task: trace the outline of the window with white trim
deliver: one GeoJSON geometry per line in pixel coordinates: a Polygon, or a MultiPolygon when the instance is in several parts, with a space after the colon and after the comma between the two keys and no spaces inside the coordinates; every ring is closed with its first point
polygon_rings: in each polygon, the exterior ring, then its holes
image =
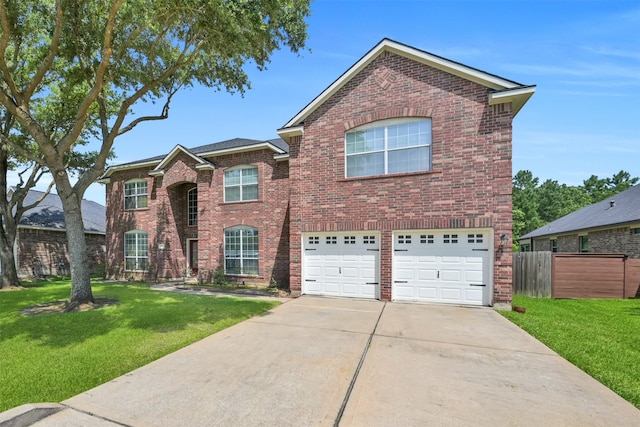
{"type": "Polygon", "coordinates": [[[147,180],[137,179],[129,181],[124,184],[124,209],[139,209],[148,207],[148,197],[147,180]]]}
{"type": "Polygon", "coordinates": [[[345,174],[346,178],[353,177],[369,176],[426,171],[431,170],[431,119],[421,118],[410,118],[408,119],[394,119],[382,121],[366,125],[346,133],[345,140],[345,174]]]}
{"type": "Polygon", "coordinates": [[[232,202],[258,200],[258,167],[252,166],[244,166],[242,167],[226,170],[224,174],[224,198],[225,202],[232,202]]]}
{"type": "Polygon", "coordinates": [[[198,206],[197,187],[188,190],[187,197],[187,205],[188,226],[196,226],[198,217],[198,206]]]}
{"type": "Polygon", "coordinates": [[[125,271],[144,271],[148,270],[148,235],[146,232],[138,230],[132,230],[124,234],[125,271]]]}
{"type": "Polygon", "coordinates": [[[224,257],[225,255],[225,274],[232,275],[259,275],[259,250],[258,231],[255,227],[237,226],[225,230],[224,257]]]}

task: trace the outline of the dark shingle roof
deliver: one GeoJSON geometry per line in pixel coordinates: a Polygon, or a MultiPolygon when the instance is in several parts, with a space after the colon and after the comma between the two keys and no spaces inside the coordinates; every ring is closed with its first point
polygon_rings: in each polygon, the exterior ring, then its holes
{"type": "Polygon", "coordinates": [[[636,222],[640,222],[640,185],[637,185],[602,201],[585,207],[548,224],[521,237],[521,239],[538,237],[572,232],[599,227],[603,227],[619,225],[636,222]]]}
{"type": "MultiPolygon", "coordinates": [[[[65,230],[65,224],[61,198],[56,194],[50,193],[35,207],[25,212],[20,221],[20,225],[34,227],[51,228],[65,230]]],[[[101,204],[91,201],[82,199],[82,212],[85,231],[91,232],[106,233],[106,208],[101,204]]],[[[24,200],[24,206],[29,205],[37,201],[44,193],[36,190],[30,190],[24,200]]]]}
{"type": "MultiPolygon", "coordinates": [[[[267,140],[257,140],[242,138],[234,138],[232,139],[205,145],[190,148],[186,148],[193,154],[196,155],[239,148],[265,143],[269,143],[273,145],[287,153],[289,152],[289,146],[283,139],[279,138],[267,140]]],[[[120,164],[117,166],[122,166],[157,161],[161,161],[168,153],[165,154],[131,162],[120,164]]]]}

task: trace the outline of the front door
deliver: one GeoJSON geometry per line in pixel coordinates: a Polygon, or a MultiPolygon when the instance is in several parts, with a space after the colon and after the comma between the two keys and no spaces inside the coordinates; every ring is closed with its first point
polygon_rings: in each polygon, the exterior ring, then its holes
{"type": "Polygon", "coordinates": [[[192,276],[197,276],[198,272],[198,240],[194,239],[190,239],[188,242],[188,265],[190,272],[192,276]]]}

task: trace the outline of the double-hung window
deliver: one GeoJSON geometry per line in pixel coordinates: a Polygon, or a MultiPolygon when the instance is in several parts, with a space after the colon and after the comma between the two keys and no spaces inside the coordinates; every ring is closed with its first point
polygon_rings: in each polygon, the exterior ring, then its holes
{"type": "Polygon", "coordinates": [[[146,208],[148,205],[148,197],[147,182],[144,180],[132,180],[124,184],[124,205],[125,209],[133,209],[146,208]]]}
{"type": "Polygon", "coordinates": [[[241,167],[225,171],[224,178],[224,198],[225,202],[247,201],[256,200],[258,199],[258,167],[241,167]]]}
{"type": "Polygon", "coordinates": [[[259,262],[259,253],[258,230],[252,227],[238,226],[225,230],[225,274],[232,275],[258,275],[259,270],[258,260],[259,262]]]}
{"type": "Polygon", "coordinates": [[[347,178],[413,172],[427,171],[431,169],[431,120],[424,118],[396,119],[382,121],[366,125],[346,133],[345,142],[345,174],[347,178]]]}
{"type": "Polygon", "coordinates": [[[125,271],[146,271],[148,268],[148,235],[145,231],[134,230],[125,233],[124,237],[125,271]]]}

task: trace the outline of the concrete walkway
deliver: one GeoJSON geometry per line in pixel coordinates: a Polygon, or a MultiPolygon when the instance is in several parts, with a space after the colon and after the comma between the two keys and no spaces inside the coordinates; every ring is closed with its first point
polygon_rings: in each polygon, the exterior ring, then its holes
{"type": "Polygon", "coordinates": [[[291,426],[339,425],[344,426],[485,425],[530,426],[640,426],[640,411],[490,309],[435,305],[417,305],[346,299],[302,297],[285,303],[262,316],[253,318],[218,333],[130,373],[56,405],[25,406],[0,414],[0,425],[71,426],[291,426]],[[50,408],[52,415],[40,412],[50,408]]]}

